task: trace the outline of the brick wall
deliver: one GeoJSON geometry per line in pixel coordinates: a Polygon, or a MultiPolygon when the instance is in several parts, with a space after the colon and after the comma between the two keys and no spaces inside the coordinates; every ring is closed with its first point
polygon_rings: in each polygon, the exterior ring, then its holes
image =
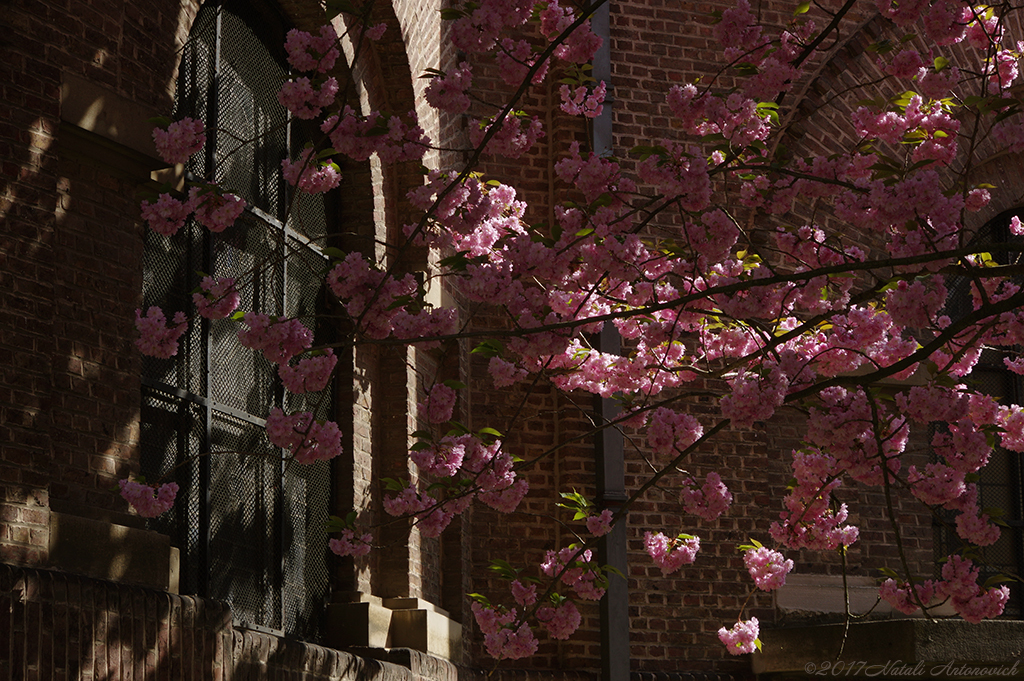
{"type": "Polygon", "coordinates": [[[456,681],[458,671],[452,664],[406,649],[374,659],[232,626],[230,609],[224,604],[193,597],[174,595],[49,571],[0,565],[0,679],[133,679],[137,681],[250,681],[298,679],[305,681],[372,678],[389,681],[456,681]]]}

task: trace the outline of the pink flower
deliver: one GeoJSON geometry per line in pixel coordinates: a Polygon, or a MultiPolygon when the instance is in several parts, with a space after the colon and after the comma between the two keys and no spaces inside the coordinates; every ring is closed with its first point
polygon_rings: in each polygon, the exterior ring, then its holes
{"type": "Polygon", "coordinates": [[[290,30],[286,37],[285,47],[288,54],[288,60],[292,67],[300,71],[316,71],[323,73],[331,70],[340,54],[337,46],[338,37],[333,27],[329,24],[321,27],[317,36],[295,29],[290,30]]]}
{"type": "Polygon", "coordinates": [[[723,642],[730,655],[740,655],[746,652],[754,652],[758,646],[758,635],[760,631],[757,618],[752,618],[745,622],[737,622],[732,629],[722,628],[718,630],[718,638],[723,642]]]}
{"type": "Polygon", "coordinates": [[[580,86],[572,90],[564,83],[559,90],[562,101],[560,109],[570,115],[580,115],[590,118],[595,118],[601,115],[603,108],[603,102],[607,93],[605,84],[602,80],[592,91],[585,86],[580,86]]]}
{"type": "Polygon", "coordinates": [[[274,407],[266,419],[266,429],[268,437],[272,444],[289,450],[297,463],[306,464],[321,460],[328,460],[341,454],[342,450],[340,428],[332,421],[315,422],[311,412],[301,412],[287,415],[279,408],[274,407]]]}
{"type": "Polygon", "coordinates": [[[748,550],[744,555],[744,563],[758,588],[764,591],[770,591],[782,587],[785,583],[785,576],[795,567],[792,559],[785,559],[782,554],[764,547],[748,550]]]}
{"type": "Polygon", "coordinates": [[[435,77],[431,79],[424,93],[428,103],[434,108],[451,113],[462,113],[469,109],[471,102],[465,91],[470,87],[472,79],[471,66],[466,62],[461,62],[457,67],[442,77],[435,77]]]}
{"type": "Polygon", "coordinates": [[[732,495],[722,481],[718,473],[712,472],[706,476],[705,483],[698,489],[695,482],[692,478],[687,480],[687,485],[683,489],[681,493],[684,505],[687,511],[696,515],[709,522],[716,519],[729,508],[732,500],[732,495]]]}
{"type": "Polygon", "coordinates": [[[680,535],[676,538],[670,539],[662,533],[652,533],[648,531],[644,536],[645,549],[648,554],[661,569],[665,576],[678,570],[683,565],[693,563],[700,546],[699,538],[687,535],[680,535]]]}
{"type": "Polygon", "coordinates": [[[286,390],[293,393],[317,392],[325,388],[333,371],[338,359],[334,354],[333,349],[328,348],[323,353],[302,359],[295,367],[283,363],[279,365],[278,370],[279,375],[286,390]]]}
{"type": "Polygon", "coordinates": [[[730,654],[737,655],[748,653],[752,653],[756,650],[759,633],[759,623],[756,616],[747,621],[739,621],[729,631],[723,627],[719,629],[718,635],[723,644],[725,644],[730,654]]]}
{"type": "Polygon", "coordinates": [[[201,282],[200,286],[201,292],[193,292],[193,301],[202,317],[213,320],[223,319],[230,315],[237,307],[240,301],[240,297],[235,287],[235,279],[228,277],[215,279],[207,275],[201,282]]]}
{"type": "Polygon", "coordinates": [[[610,532],[612,524],[613,514],[610,509],[605,509],[597,516],[591,516],[586,519],[586,524],[589,531],[595,536],[602,536],[610,532]]]}
{"type": "Polygon", "coordinates": [[[206,140],[203,121],[186,117],[169,125],[167,129],[155,128],[152,134],[158,152],[163,160],[171,164],[185,163],[191,155],[201,150],[206,140]]]}
{"type": "Polygon", "coordinates": [[[203,187],[193,187],[189,194],[189,203],[194,207],[196,219],[212,232],[221,232],[233,224],[238,217],[244,211],[246,204],[244,200],[230,193],[221,193],[214,185],[203,187]]]}
{"type": "Polygon", "coordinates": [[[279,103],[291,112],[293,116],[300,119],[309,120],[319,116],[324,108],[330,106],[334,100],[339,88],[338,82],[334,77],[330,77],[323,81],[319,88],[315,88],[308,77],[301,77],[284,83],[277,95],[279,103]]]}
{"type": "Polygon", "coordinates": [[[647,442],[656,453],[671,458],[685,450],[699,439],[703,433],[703,428],[696,418],[688,414],[681,413],[662,407],[651,412],[647,434],[647,442]]]}
{"type": "Polygon", "coordinates": [[[547,630],[550,636],[555,639],[566,640],[576,631],[582,620],[581,615],[572,601],[567,600],[557,607],[542,607],[537,610],[537,618],[547,630]]]}
{"type": "Polygon", "coordinates": [[[183,202],[174,198],[169,194],[165,193],[160,195],[156,203],[151,204],[145,200],[141,202],[141,215],[148,223],[151,229],[165,236],[173,236],[184,224],[193,209],[191,202],[183,202]]]}
{"type": "Polygon", "coordinates": [[[170,482],[157,487],[139,483],[123,478],[119,483],[121,496],[143,517],[151,518],[161,515],[172,507],[179,488],[176,483],[170,482]]]}
{"type": "Polygon", "coordinates": [[[442,383],[437,383],[430,389],[426,402],[420,402],[418,406],[421,417],[425,417],[429,422],[435,424],[446,423],[452,419],[455,404],[457,395],[454,389],[442,383]]]}
{"type": "Polygon", "coordinates": [[[174,326],[167,326],[163,311],[158,306],[152,306],[148,309],[146,317],[141,317],[141,310],[137,308],[135,325],[141,336],[135,342],[137,347],[143,354],[164,359],[168,359],[178,353],[178,339],[183,335],[187,328],[187,320],[183,312],[177,312],[173,318],[174,326]]]}
{"type": "Polygon", "coordinates": [[[245,347],[256,350],[262,350],[269,362],[286,364],[289,359],[311,347],[313,338],[312,333],[296,319],[280,319],[250,312],[245,314],[243,321],[250,328],[238,331],[239,342],[245,347]]]}
{"type": "Polygon", "coordinates": [[[532,584],[524,585],[518,580],[513,580],[510,586],[512,594],[517,603],[524,607],[530,607],[536,602],[537,594],[537,584],[532,584]]]}
{"type": "Polygon", "coordinates": [[[911,589],[904,583],[889,578],[881,585],[879,591],[879,596],[893,607],[904,614],[911,615],[921,609],[919,603],[927,607],[934,596],[934,583],[930,580],[914,585],[914,595],[911,594],[911,589]]]}
{"type": "Polygon", "coordinates": [[[387,29],[387,23],[380,23],[372,27],[367,28],[365,34],[370,40],[377,41],[382,38],[387,29]]]}
{"type": "Polygon", "coordinates": [[[367,554],[371,551],[372,534],[366,533],[357,539],[354,532],[350,528],[342,531],[340,539],[331,539],[329,542],[329,547],[332,552],[339,556],[362,556],[367,554]]]}
{"type": "Polygon", "coordinates": [[[497,659],[520,659],[534,654],[539,646],[531,628],[526,623],[522,623],[518,629],[503,628],[493,633],[485,635],[484,641],[488,654],[497,659]]]}

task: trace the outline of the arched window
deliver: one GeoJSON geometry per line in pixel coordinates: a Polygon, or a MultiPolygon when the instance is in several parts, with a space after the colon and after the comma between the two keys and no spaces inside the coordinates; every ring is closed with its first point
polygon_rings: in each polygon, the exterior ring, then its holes
{"type": "Polygon", "coordinates": [[[264,420],[272,407],[312,411],[322,418],[332,417],[329,397],[284,395],[274,368],[262,355],[237,343],[238,322],[203,320],[192,312],[191,294],[203,272],[238,278],[242,310],[296,317],[315,331],[317,344],[328,340],[328,329],[315,328],[314,314],[323,302],[322,275],[327,263],[321,252],[332,212],[329,198],[292,195],[280,172],[280,160],[303,145],[312,132],[291,121],[275,96],[288,72],[282,48],[287,26],[273,7],[251,0],[207,3],[198,14],[184,50],[178,80],[175,118],[189,116],[204,119],[208,130],[206,150],[191,159],[186,176],[216,181],[250,204],[235,225],[216,235],[193,221],[169,239],[147,229],[144,284],[145,305],[160,305],[171,312],[186,311],[191,323],[174,359],[145,359],[141,424],[142,468],[150,481],[166,475],[182,487],[174,510],[151,525],[169,535],[181,552],[181,590],[229,602],[237,624],[265,627],[308,639],[317,639],[328,588],[327,538],[323,526],[330,509],[330,467],[325,461],[310,466],[288,465],[264,435],[264,420]]]}

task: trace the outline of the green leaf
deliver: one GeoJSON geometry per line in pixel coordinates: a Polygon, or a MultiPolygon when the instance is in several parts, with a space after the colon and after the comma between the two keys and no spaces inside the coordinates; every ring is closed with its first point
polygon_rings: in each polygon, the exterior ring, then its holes
{"type": "Polygon", "coordinates": [[[480,354],[487,358],[489,358],[501,355],[503,350],[503,344],[495,340],[485,340],[471,350],[471,354],[480,354]]]}
{"type": "Polygon", "coordinates": [[[477,602],[478,602],[487,607],[491,606],[490,602],[488,598],[482,594],[473,592],[475,593],[468,593],[467,595],[472,599],[477,602]]]}
{"type": "Polygon", "coordinates": [[[392,478],[383,478],[382,481],[387,491],[401,491],[406,489],[407,485],[404,481],[392,478]]]}
{"type": "Polygon", "coordinates": [[[949,67],[950,63],[949,59],[944,57],[939,56],[934,58],[933,62],[934,68],[936,72],[940,72],[945,69],[949,67]]]}
{"type": "Polygon", "coordinates": [[[459,9],[451,8],[441,9],[440,12],[441,18],[444,20],[456,20],[465,16],[467,16],[465,12],[459,9]]]}
{"type": "Polygon", "coordinates": [[[458,390],[466,389],[467,385],[460,381],[454,379],[444,380],[443,385],[453,389],[458,390]]]}
{"type": "Polygon", "coordinates": [[[451,421],[452,428],[448,431],[447,435],[456,437],[458,436],[470,434],[471,432],[466,426],[456,421],[451,421]]]}
{"type": "Polygon", "coordinates": [[[168,127],[173,121],[170,117],[166,116],[156,116],[147,119],[147,122],[159,127],[164,128],[168,127]]]}
{"type": "Polygon", "coordinates": [[[497,430],[493,428],[488,427],[484,427],[478,431],[478,435],[489,435],[494,437],[499,438],[503,437],[503,434],[497,430]]]}
{"type": "Polygon", "coordinates": [[[234,321],[241,321],[247,312],[239,310],[231,314],[229,318],[234,321]]]}
{"type": "Polygon", "coordinates": [[[809,1],[805,0],[798,5],[793,14],[794,16],[798,16],[805,13],[809,11],[810,5],[809,1]]]}

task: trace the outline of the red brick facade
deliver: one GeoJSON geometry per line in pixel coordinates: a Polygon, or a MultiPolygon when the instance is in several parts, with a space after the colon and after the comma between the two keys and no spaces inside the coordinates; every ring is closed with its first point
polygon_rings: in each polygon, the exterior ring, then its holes
{"type": "MultiPolygon", "coordinates": [[[[479,505],[453,524],[441,539],[426,539],[403,524],[386,525],[377,539],[388,547],[365,558],[333,561],[331,606],[345,622],[367,600],[413,597],[442,609],[463,628],[450,662],[414,652],[381,652],[378,645],[329,630],[324,639],[350,653],[233,626],[230,608],[214,601],[175,593],[174,551],[156,537],[154,553],[135,556],[121,543],[123,571],[69,558],[65,527],[119,527],[142,533],[146,522],[130,513],[116,490],[117,480],[140,470],[141,359],[134,346],[133,314],[143,298],[143,230],[137,192],[167,174],[152,147],[146,117],[171,110],[180,51],[200,4],[189,0],[16,1],[8,7],[0,55],[0,564],[0,679],[331,679],[377,673],[403,681],[473,681],[490,667],[464,595],[476,591],[506,601],[507,585],[486,569],[491,558],[513,558],[538,573],[544,550],[572,542],[572,533],[544,516],[569,517],[554,505],[559,491],[595,492],[593,440],[578,438],[525,474],[532,488],[519,516],[504,516],[479,505]],[[157,574],[141,563],[164,561],[157,574]]],[[[750,658],[728,656],[714,633],[744,609],[768,627],[790,623],[768,594],[746,600],[751,588],[736,546],[752,538],[765,540],[789,477],[786,460],[798,439],[801,416],[785,409],[774,420],[745,431],[728,431],[691,463],[694,474],[718,470],[736,498],[731,511],[716,522],[682,527],[678,494],[655,489],[631,509],[627,534],[631,669],[637,681],[750,677],[750,658]],[[697,563],[667,578],[642,552],[644,530],[677,528],[700,535],[703,548],[697,563]]],[[[367,524],[382,522],[380,478],[414,476],[407,453],[423,379],[437,368],[471,386],[458,409],[470,428],[503,428],[523,394],[493,391],[484,363],[455,345],[429,354],[371,346],[352,351],[339,373],[339,418],[347,454],[334,470],[334,512],[358,509],[367,524]]],[[[624,156],[632,146],[674,133],[663,93],[671,84],[691,82],[718,58],[706,15],[728,4],[630,1],[610,3],[614,154],[624,156]]],[[[464,120],[432,113],[423,103],[424,69],[449,68],[458,61],[433,2],[379,1],[372,18],[389,24],[388,32],[355,70],[355,105],[396,112],[417,109],[428,134],[450,147],[463,137],[464,120]]],[[[880,39],[883,30],[865,14],[861,34],[845,33],[829,60],[815,66],[786,142],[807,153],[850,140],[849,108],[861,95],[826,110],[820,103],[849,82],[872,80],[877,69],[863,45],[880,39]]],[[[345,250],[373,250],[373,238],[393,244],[414,214],[403,193],[420,178],[418,163],[387,167],[369,162],[346,167],[339,221],[351,227],[336,243],[345,250]]],[[[565,190],[553,177],[553,153],[588,137],[582,126],[557,112],[557,84],[548,84],[522,102],[544,120],[548,137],[521,163],[484,166],[490,176],[513,183],[530,204],[530,221],[549,220],[565,190]]],[[[528,397],[505,442],[527,460],[588,430],[590,398],[540,391],[528,397]]],[[[584,609],[584,626],[570,642],[542,639],[537,657],[501,666],[500,681],[590,681],[599,677],[601,654],[597,605],[584,609]]],[[[862,537],[845,558],[850,574],[865,577],[896,557],[892,530],[882,513],[854,518],[862,537]]],[[[898,509],[910,564],[921,567],[933,558],[930,515],[909,501],[898,509]]],[[[309,30],[320,22],[318,2],[287,0],[280,7],[292,25],[309,30]]],[[[650,471],[643,449],[626,438],[626,489],[641,485],[650,471]]],[[[842,571],[839,556],[796,556],[803,572],[835,576],[842,571]]],[[[1020,159],[1001,157],[977,169],[981,177],[1022,178],[1020,159]]],[[[492,67],[479,63],[476,70],[487,94],[504,94],[492,67]]],[[[881,509],[882,499],[852,488],[843,492],[861,509],[881,509]]],[[[793,9],[786,3],[766,3],[764,18],[782,24],[793,9]]],[[[396,263],[402,270],[423,271],[427,255],[415,251],[396,263]]],[[[432,152],[427,164],[447,167],[461,160],[458,152],[432,152]]],[[[700,396],[688,403],[697,415],[716,413],[714,399],[700,396]]],[[[993,204],[984,219],[1010,206],[993,204]]],[[[457,287],[439,294],[458,301],[457,287]]]]}

